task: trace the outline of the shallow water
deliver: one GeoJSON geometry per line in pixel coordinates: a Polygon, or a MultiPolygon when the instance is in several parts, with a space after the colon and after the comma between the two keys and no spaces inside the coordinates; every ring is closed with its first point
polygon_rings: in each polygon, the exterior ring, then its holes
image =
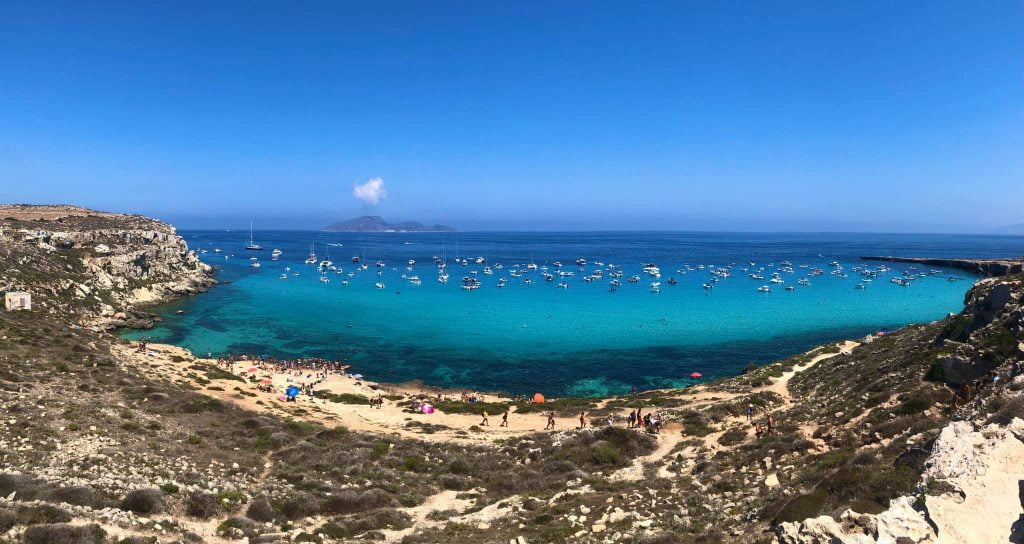
{"type": "Polygon", "coordinates": [[[690,373],[701,372],[705,379],[735,374],[748,363],[767,363],[828,341],[861,336],[883,329],[942,318],[948,311],[960,311],[964,294],[974,279],[961,271],[943,270],[902,287],[888,280],[905,272],[926,273],[932,268],[890,264],[891,271],[855,290],[862,277],[850,269],[885,264],[859,260],[862,255],[900,255],[950,257],[1000,257],[1024,253],[1024,238],[993,236],[818,234],[653,233],[550,233],[368,234],[283,231],[256,233],[266,252],[243,251],[246,232],[182,232],[193,249],[207,249],[202,259],[217,267],[222,284],[203,295],[182,300],[161,309],[164,321],[151,331],[127,331],[124,336],[178,344],[201,354],[254,353],[278,356],[322,356],[346,359],[370,379],[393,382],[418,379],[434,385],[525,393],[599,395],[625,392],[631,385],[648,388],[691,384],[690,373]],[[564,270],[574,272],[564,290],[533,272],[514,279],[511,266],[532,261],[542,267],[560,259],[564,270]],[[344,273],[328,272],[329,283],[322,283],[315,265],[302,264],[313,241],[320,259],[329,256],[344,273]],[[620,289],[610,293],[608,275],[589,284],[582,277],[607,264],[622,265],[620,289]],[[708,290],[701,287],[712,275],[696,265],[732,265],[732,275],[708,290]],[[447,256],[450,281],[440,284],[433,256],[447,256]],[[483,286],[476,291],[462,290],[460,279],[474,269],[483,286]],[[766,281],[785,259],[792,262],[793,273],[781,273],[784,285],[766,281]],[[488,276],[472,259],[478,256],[505,267],[488,276]],[[810,277],[810,287],[796,284],[813,267],[824,268],[825,275],[810,277]],[[661,279],[642,274],[642,263],[658,263],[661,279]],[[839,261],[848,278],[830,274],[830,261],[839,261]],[[740,268],[763,269],[764,281],[752,279],[740,268]],[[359,254],[370,269],[358,272],[350,258],[359,254]],[[422,285],[413,285],[401,275],[419,275],[422,285]],[[284,251],[280,261],[271,261],[271,248],[284,251]],[[379,277],[374,263],[379,259],[388,263],[379,277]],[[454,263],[455,256],[472,260],[466,268],[454,263]],[[263,264],[258,270],[248,267],[252,255],[263,264]],[[661,281],[661,293],[650,292],[651,281],[661,281]],[[625,280],[635,273],[642,277],[635,285],[625,280]],[[585,274],[573,263],[586,258],[585,274]],[[771,293],[756,292],[760,285],[771,285],[771,293]],[[495,287],[502,276],[509,280],[504,289],[495,287]]]}

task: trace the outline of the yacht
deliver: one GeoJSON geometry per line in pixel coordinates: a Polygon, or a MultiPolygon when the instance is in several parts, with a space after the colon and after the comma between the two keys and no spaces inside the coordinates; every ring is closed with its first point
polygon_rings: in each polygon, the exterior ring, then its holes
{"type": "Polygon", "coordinates": [[[650,287],[650,291],[654,293],[660,293],[660,282],[652,282],[649,287],[650,287]]]}
{"type": "Polygon", "coordinates": [[[531,262],[527,264],[526,267],[528,270],[535,270],[537,269],[537,265],[533,262],[531,262]]]}
{"type": "Polygon", "coordinates": [[[481,285],[479,281],[476,278],[469,276],[463,278],[462,289],[471,290],[479,289],[481,285]]]}
{"type": "Polygon", "coordinates": [[[408,280],[411,284],[415,285],[419,285],[422,283],[419,277],[414,275],[408,278],[408,280]]]}
{"type": "Polygon", "coordinates": [[[284,280],[288,278],[287,274],[286,273],[282,273],[279,278],[280,279],[284,280]]]}
{"type": "Polygon", "coordinates": [[[803,286],[807,286],[811,285],[810,281],[806,278],[802,278],[798,280],[798,284],[803,286]]]}
{"type": "Polygon", "coordinates": [[[254,260],[250,262],[250,267],[253,268],[260,268],[261,264],[257,261],[254,260]]]}
{"type": "Polygon", "coordinates": [[[441,273],[438,277],[438,282],[443,283],[447,283],[449,276],[447,273],[441,273]]]}
{"type": "Polygon", "coordinates": [[[762,286],[757,288],[757,291],[760,292],[766,292],[764,293],[770,292],[770,287],[766,285],[764,285],[762,286]]]}
{"type": "Polygon", "coordinates": [[[414,266],[416,262],[414,259],[409,259],[408,262],[408,266],[414,266]]]}
{"type": "Polygon", "coordinates": [[[356,255],[351,258],[351,262],[356,263],[360,263],[361,261],[361,260],[360,256],[356,255]]]}
{"type": "Polygon", "coordinates": [[[310,253],[307,257],[305,261],[306,264],[315,264],[317,261],[317,257],[314,250],[315,243],[311,244],[311,248],[310,253]]]}
{"type": "Polygon", "coordinates": [[[485,266],[483,269],[483,274],[488,275],[492,275],[493,273],[492,269],[488,266],[485,266]]]}
{"type": "Polygon", "coordinates": [[[275,248],[272,252],[271,254],[274,259],[276,259],[282,255],[282,251],[279,249],[275,248]]]}
{"type": "Polygon", "coordinates": [[[375,283],[375,287],[378,289],[385,289],[385,284],[380,282],[376,282],[378,283],[375,283]]]}
{"type": "Polygon", "coordinates": [[[250,221],[250,238],[249,242],[244,249],[249,250],[259,251],[263,250],[262,246],[254,242],[253,235],[253,228],[252,221],[250,221]]]}

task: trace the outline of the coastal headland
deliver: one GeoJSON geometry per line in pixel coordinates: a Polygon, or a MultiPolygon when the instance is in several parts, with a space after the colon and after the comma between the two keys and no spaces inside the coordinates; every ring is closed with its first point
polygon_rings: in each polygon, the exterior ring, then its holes
{"type": "Polygon", "coordinates": [[[0,312],[0,539],[12,542],[503,542],[753,542],[757,543],[982,542],[1012,541],[1022,513],[1018,482],[1024,478],[1024,278],[1010,261],[916,260],[923,265],[957,266],[986,275],[968,291],[962,311],[939,321],[828,345],[749,368],[742,375],[683,389],[665,389],[607,398],[522,399],[376,383],[356,376],[358,370],[280,365],[258,358],[206,359],[175,346],[129,344],[110,332],[111,327],[146,326],[152,305],[199,293],[215,284],[213,270],[199,261],[170,225],[140,216],[97,212],[71,206],[1,206],[0,211],[0,288],[32,295],[32,309],[0,312]],[[658,425],[629,425],[637,409],[658,425]],[[301,392],[288,401],[291,385],[301,392]]]}

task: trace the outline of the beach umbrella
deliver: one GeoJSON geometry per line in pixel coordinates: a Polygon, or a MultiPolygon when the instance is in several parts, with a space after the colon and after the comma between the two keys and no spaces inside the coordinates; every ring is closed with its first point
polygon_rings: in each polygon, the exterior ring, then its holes
{"type": "Polygon", "coordinates": [[[421,412],[425,414],[430,414],[434,413],[435,409],[431,404],[425,404],[421,405],[421,412]]]}
{"type": "Polygon", "coordinates": [[[266,384],[268,385],[273,383],[272,379],[266,378],[260,381],[261,384],[266,384]]]}
{"type": "Polygon", "coordinates": [[[701,378],[702,376],[702,374],[698,372],[694,372],[690,374],[690,377],[695,379],[697,378],[701,378]]]}
{"type": "Polygon", "coordinates": [[[533,397],[533,402],[538,404],[543,403],[545,402],[545,398],[543,394],[539,393],[535,393],[533,397]]]}
{"type": "Polygon", "coordinates": [[[296,385],[295,387],[294,385],[287,388],[285,394],[289,397],[295,398],[300,392],[300,390],[296,385]]]}
{"type": "Polygon", "coordinates": [[[249,373],[254,373],[258,372],[258,369],[255,367],[251,367],[246,371],[249,373]]]}

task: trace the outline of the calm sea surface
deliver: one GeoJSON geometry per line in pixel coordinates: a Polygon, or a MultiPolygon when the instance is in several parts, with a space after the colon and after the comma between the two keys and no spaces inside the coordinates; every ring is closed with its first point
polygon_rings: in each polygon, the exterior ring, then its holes
{"type": "Polygon", "coordinates": [[[938,270],[903,287],[889,281],[905,274],[928,274],[933,268],[859,260],[864,255],[943,257],[1000,257],[1024,255],[1024,237],[949,235],[836,234],[640,233],[336,233],[258,230],[255,237],[265,251],[245,251],[248,232],[184,231],[183,235],[204,261],[218,268],[220,284],[207,293],[160,308],[164,321],[151,331],[127,331],[124,336],[182,345],[200,354],[254,353],[281,357],[317,356],[346,359],[371,380],[395,382],[418,379],[433,385],[556,395],[596,395],[625,392],[632,385],[642,388],[688,385],[692,371],[710,378],[736,374],[748,363],[766,363],[827,342],[939,318],[962,307],[963,296],[975,278],[956,270],[938,270]],[[303,264],[313,243],[319,260],[330,259],[339,270],[320,274],[317,265],[303,264]],[[434,256],[447,259],[448,283],[440,284],[434,256]],[[866,282],[855,267],[877,270],[883,264],[891,269],[866,282]],[[557,273],[556,260],[572,275],[545,281],[542,272],[557,273]],[[477,278],[482,286],[472,291],[461,288],[465,276],[477,278]],[[650,262],[660,267],[660,279],[641,270],[650,262]],[[619,289],[611,291],[612,272],[622,271],[619,289]],[[730,277],[713,276],[711,270],[729,268],[730,277]],[[351,261],[355,255],[369,267],[364,271],[351,261]],[[270,259],[274,247],[284,252],[278,261],[270,259]],[[584,280],[598,269],[604,273],[600,279],[584,280]],[[262,266],[252,269],[249,257],[257,257],[262,266]],[[651,282],[660,282],[660,293],[652,292],[651,282]],[[417,275],[423,283],[415,286],[408,277],[417,275]],[[808,276],[814,267],[824,270],[822,275],[808,276]],[[784,283],[770,283],[774,271],[784,283]],[[712,290],[702,287],[717,277],[712,290]],[[581,272],[576,259],[587,260],[581,272]],[[524,269],[532,261],[538,270],[524,269]],[[765,284],[771,292],[757,292],[765,284]]]}

